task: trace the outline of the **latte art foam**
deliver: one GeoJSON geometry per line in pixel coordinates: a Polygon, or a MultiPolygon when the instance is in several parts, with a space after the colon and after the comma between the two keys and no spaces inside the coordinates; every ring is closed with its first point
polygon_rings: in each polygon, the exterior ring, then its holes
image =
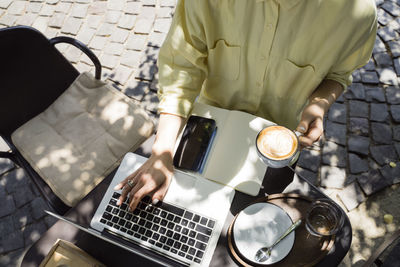
{"type": "Polygon", "coordinates": [[[269,158],[274,159],[280,160],[285,159],[293,155],[297,148],[297,139],[293,132],[281,126],[272,126],[263,130],[260,134],[258,138],[257,143],[258,148],[262,154],[269,158]]]}

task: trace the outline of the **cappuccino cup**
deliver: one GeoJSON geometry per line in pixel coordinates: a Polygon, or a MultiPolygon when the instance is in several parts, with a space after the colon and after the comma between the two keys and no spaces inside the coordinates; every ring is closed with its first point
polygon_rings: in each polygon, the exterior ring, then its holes
{"type": "Polygon", "coordinates": [[[301,133],[293,131],[283,126],[274,125],[265,128],[260,131],[257,136],[256,141],[256,146],[258,154],[262,161],[268,166],[274,168],[280,168],[292,165],[297,159],[299,155],[299,137],[301,133]]]}

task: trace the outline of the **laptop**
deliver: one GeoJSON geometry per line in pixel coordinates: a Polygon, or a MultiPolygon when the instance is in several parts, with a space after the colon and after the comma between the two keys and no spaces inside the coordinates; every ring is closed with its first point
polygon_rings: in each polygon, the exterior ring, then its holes
{"type": "Polygon", "coordinates": [[[156,205],[152,205],[150,197],[145,197],[139,204],[136,210],[132,212],[128,211],[127,199],[121,206],[117,206],[116,202],[122,190],[116,191],[112,188],[141,166],[148,159],[135,153],[127,153],[123,159],[92,219],[89,230],[61,216],[48,213],[74,225],[78,228],[137,254],[163,265],[202,266],[208,266],[210,262],[232,202],[235,192],[233,188],[219,184],[196,175],[192,173],[175,170],[170,186],[164,200],[156,205]],[[161,257],[154,257],[142,250],[148,250],[163,256],[161,257]]]}

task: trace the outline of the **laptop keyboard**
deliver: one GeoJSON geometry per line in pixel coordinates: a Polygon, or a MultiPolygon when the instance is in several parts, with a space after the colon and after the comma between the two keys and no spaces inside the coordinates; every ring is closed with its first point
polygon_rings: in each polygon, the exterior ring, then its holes
{"type": "Polygon", "coordinates": [[[147,196],[139,203],[137,208],[132,212],[129,211],[127,198],[119,207],[116,203],[121,194],[115,191],[104,212],[100,221],[109,228],[119,230],[115,231],[127,235],[132,239],[151,247],[157,247],[158,249],[186,262],[192,262],[201,263],[215,224],[215,221],[209,218],[190,211],[164,202],[160,202],[156,205],[150,204],[151,198],[147,196]]]}

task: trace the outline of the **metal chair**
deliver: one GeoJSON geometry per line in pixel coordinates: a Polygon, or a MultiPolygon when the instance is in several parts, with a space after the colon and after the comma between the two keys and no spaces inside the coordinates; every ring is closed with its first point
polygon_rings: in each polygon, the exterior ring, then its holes
{"type": "Polygon", "coordinates": [[[363,267],[377,266],[384,267],[399,266],[400,262],[400,229],[393,233],[391,237],[387,238],[378,248],[362,266],[363,267]],[[385,258],[386,259],[382,260],[380,258],[388,248],[391,248],[391,250],[385,258]]]}
{"type": "Polygon", "coordinates": [[[95,66],[95,79],[101,79],[101,65],[94,53],[82,43],[75,39],[68,37],[56,37],[49,40],[41,33],[33,28],[24,26],[13,27],[0,29],[0,82],[0,135],[11,149],[6,152],[0,152],[0,157],[10,159],[23,168],[30,177],[51,208],[62,215],[70,208],[55,195],[50,188],[33,169],[14,146],[11,139],[11,134],[23,124],[43,111],[54,102],[56,98],[62,94],[78,76],[79,72],[73,66],[54,46],[59,43],[67,43],[77,47],[91,59],[95,66]]]}

